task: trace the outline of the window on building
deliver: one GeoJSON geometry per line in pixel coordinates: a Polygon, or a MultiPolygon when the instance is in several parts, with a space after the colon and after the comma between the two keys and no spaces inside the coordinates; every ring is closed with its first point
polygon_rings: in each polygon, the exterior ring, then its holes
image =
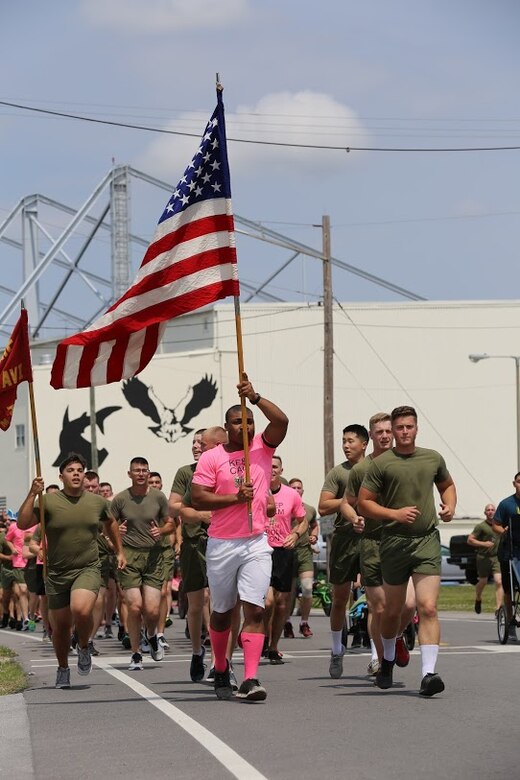
{"type": "Polygon", "coordinates": [[[19,424],[15,426],[15,430],[16,448],[20,449],[25,447],[25,424],[19,424]]]}

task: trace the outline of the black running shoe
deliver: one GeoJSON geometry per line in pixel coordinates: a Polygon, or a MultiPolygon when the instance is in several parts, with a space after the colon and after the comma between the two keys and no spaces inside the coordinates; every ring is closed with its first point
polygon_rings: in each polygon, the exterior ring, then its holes
{"type": "Polygon", "coordinates": [[[226,660],[226,671],[220,672],[215,669],[214,676],[214,688],[217,698],[221,700],[228,700],[232,698],[233,694],[229,670],[229,662],[226,660]]]}
{"type": "Polygon", "coordinates": [[[271,665],[281,665],[285,663],[282,655],[278,650],[270,649],[268,652],[268,658],[271,665]]]}
{"type": "Polygon", "coordinates": [[[205,675],[206,665],[204,664],[205,648],[201,647],[202,651],[200,655],[194,654],[192,656],[190,667],[190,677],[193,682],[199,682],[203,680],[205,675]]]}
{"type": "Polygon", "coordinates": [[[476,614],[481,614],[482,607],[482,603],[481,600],[475,600],[474,606],[474,610],[476,614]]]}
{"type": "Polygon", "coordinates": [[[383,690],[391,688],[393,683],[393,673],[394,661],[389,661],[383,657],[380,668],[376,675],[375,684],[378,687],[383,690]]]}
{"type": "Polygon", "coordinates": [[[124,625],[120,624],[118,628],[117,638],[121,643],[126,634],[126,631],[124,625]]]}
{"type": "Polygon", "coordinates": [[[259,683],[258,679],[250,678],[243,681],[236,695],[237,698],[243,699],[249,701],[263,701],[267,698],[267,693],[264,687],[259,683]]]}
{"type": "Polygon", "coordinates": [[[2,619],[1,627],[6,629],[9,623],[9,613],[4,613],[2,619]]]}
{"type": "Polygon", "coordinates": [[[445,686],[440,676],[436,673],[428,673],[423,678],[421,682],[421,686],[418,694],[425,697],[430,697],[445,690],[445,686]]]}

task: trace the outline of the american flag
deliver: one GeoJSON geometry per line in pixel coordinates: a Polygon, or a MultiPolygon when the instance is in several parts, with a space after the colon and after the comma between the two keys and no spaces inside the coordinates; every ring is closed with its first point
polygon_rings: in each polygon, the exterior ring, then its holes
{"type": "Polygon", "coordinates": [[[154,355],[169,320],[227,296],[239,296],[239,288],[223,104],[219,90],[217,106],[207,125],[197,150],[161,214],[153,240],[144,257],[135,281],[125,294],[86,330],[59,342],[51,374],[51,384],[55,389],[98,386],[132,377],[143,370],[154,355]]]}

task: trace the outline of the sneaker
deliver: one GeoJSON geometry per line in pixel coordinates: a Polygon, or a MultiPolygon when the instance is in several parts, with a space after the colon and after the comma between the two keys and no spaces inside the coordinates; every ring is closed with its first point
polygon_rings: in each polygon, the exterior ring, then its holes
{"type": "Polygon", "coordinates": [[[167,628],[172,626],[173,622],[171,617],[169,615],[166,619],[165,623],[165,627],[167,628]]]}
{"type": "Polygon", "coordinates": [[[110,624],[106,624],[104,630],[104,639],[112,639],[113,637],[112,627],[110,624]]]}
{"type": "Polygon", "coordinates": [[[131,641],[129,635],[125,632],[121,641],[122,645],[124,649],[129,650],[131,649],[131,641]]]}
{"type": "Polygon", "coordinates": [[[332,679],[338,679],[342,677],[343,671],[343,657],[345,653],[345,648],[346,647],[342,646],[342,650],[340,654],[333,654],[331,651],[331,655],[329,667],[329,674],[332,679]]]}
{"type": "Polygon", "coordinates": [[[381,662],[380,668],[376,675],[375,684],[378,687],[383,690],[391,688],[393,683],[393,669],[395,662],[383,658],[381,662]]]}
{"type": "Polygon", "coordinates": [[[96,657],[100,655],[100,654],[99,650],[95,647],[93,640],[89,640],[88,644],[89,652],[90,650],[90,655],[96,657]]]}
{"type": "Polygon", "coordinates": [[[149,640],[144,631],[141,631],[140,646],[140,651],[143,655],[144,654],[150,653],[150,647],[149,640]]]}
{"type": "Polygon", "coordinates": [[[14,617],[10,617],[8,621],[8,625],[10,629],[14,630],[16,628],[17,622],[15,618],[14,617]]]}
{"type": "Polygon", "coordinates": [[[234,692],[238,691],[239,686],[237,680],[232,663],[230,661],[229,670],[230,680],[233,691],[234,692]]]}
{"type": "Polygon", "coordinates": [[[254,678],[250,678],[243,681],[236,695],[238,698],[250,701],[263,701],[267,698],[267,693],[264,687],[260,684],[258,680],[254,678]]]}
{"type": "Polygon", "coordinates": [[[380,665],[379,660],[375,659],[374,659],[369,662],[369,663],[367,667],[367,674],[370,676],[376,676],[380,669],[380,665]]]}
{"type": "Polygon", "coordinates": [[[299,628],[299,632],[304,638],[308,638],[314,635],[308,623],[306,622],[301,622],[299,628]]]}
{"type": "Polygon", "coordinates": [[[18,631],[22,631],[24,623],[24,621],[23,620],[19,620],[15,622],[15,630],[18,631]]]}
{"type": "Polygon", "coordinates": [[[517,642],[516,624],[513,620],[509,625],[508,630],[508,641],[511,642],[517,642]]]}
{"type": "Polygon", "coordinates": [[[209,633],[205,638],[203,644],[204,647],[211,647],[211,639],[209,633]]]}
{"type": "Polygon", "coordinates": [[[205,649],[203,646],[201,649],[202,651],[200,655],[193,653],[190,666],[190,677],[193,682],[199,682],[203,680],[206,668],[206,664],[204,664],[205,649]]]}
{"type": "Polygon", "coordinates": [[[71,686],[70,681],[70,670],[67,666],[67,668],[58,667],[57,671],[56,678],[55,688],[60,689],[70,689],[71,686]]]}
{"type": "Polygon", "coordinates": [[[6,628],[8,627],[10,618],[8,613],[4,613],[2,617],[1,628],[6,628]]]}
{"type": "Polygon", "coordinates": [[[395,649],[395,664],[399,667],[404,668],[409,664],[410,658],[410,654],[407,646],[403,636],[399,636],[396,640],[395,649]]]}
{"type": "Polygon", "coordinates": [[[142,655],[137,652],[132,655],[130,663],[127,669],[131,671],[136,671],[143,670],[143,662],[142,655]]]}
{"type": "Polygon", "coordinates": [[[287,621],[284,626],[283,633],[284,638],[294,639],[296,637],[295,636],[293,628],[291,621],[287,621]]]}
{"type": "Polygon", "coordinates": [[[157,662],[163,660],[165,653],[163,646],[159,642],[158,635],[154,635],[147,638],[148,642],[152,659],[157,662]]]}
{"type": "Polygon", "coordinates": [[[229,663],[230,662],[226,661],[227,667],[225,671],[221,672],[214,670],[214,688],[217,698],[221,700],[227,700],[231,699],[233,695],[233,691],[230,678],[229,663]]]}
{"type": "Polygon", "coordinates": [[[158,634],[157,636],[159,644],[163,648],[165,652],[170,650],[170,646],[167,641],[164,635],[162,634],[158,634]]]}
{"type": "Polygon", "coordinates": [[[42,643],[47,644],[45,643],[49,643],[49,637],[46,629],[44,627],[42,635],[42,643]]]}
{"type": "Polygon", "coordinates": [[[28,624],[28,631],[30,632],[34,632],[36,629],[36,621],[33,619],[29,619],[28,624]]]}
{"type": "Polygon", "coordinates": [[[281,665],[285,663],[283,659],[282,652],[281,654],[278,650],[270,649],[268,651],[268,658],[271,665],[281,665]]]}
{"type": "Polygon", "coordinates": [[[215,670],[214,666],[211,666],[211,667],[206,678],[206,682],[210,684],[213,684],[215,679],[215,670]]]}
{"type": "Polygon", "coordinates": [[[127,636],[124,625],[119,624],[117,637],[118,641],[122,642],[125,636],[127,636]]]}
{"type": "Polygon", "coordinates": [[[92,662],[90,648],[90,642],[85,649],[78,646],[78,655],[77,666],[78,674],[85,676],[91,673],[92,666],[92,662]]]}
{"type": "Polygon", "coordinates": [[[441,692],[446,688],[440,676],[436,673],[428,673],[422,678],[419,695],[426,697],[430,697],[441,692]]]}
{"type": "Polygon", "coordinates": [[[22,622],[22,625],[21,630],[24,631],[28,631],[29,629],[29,621],[28,619],[24,619],[22,622]]]}
{"type": "Polygon", "coordinates": [[[475,600],[474,606],[474,610],[476,614],[481,614],[482,604],[481,600],[475,600]]]}

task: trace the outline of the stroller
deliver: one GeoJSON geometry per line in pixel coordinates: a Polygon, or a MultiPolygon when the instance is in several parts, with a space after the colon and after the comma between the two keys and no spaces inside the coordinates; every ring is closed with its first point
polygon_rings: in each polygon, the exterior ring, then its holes
{"type": "Polygon", "coordinates": [[[510,628],[520,626],[520,549],[513,545],[512,523],[508,531],[508,540],[503,542],[509,544],[509,571],[512,614],[511,621],[509,621],[505,605],[502,605],[497,612],[497,631],[500,644],[505,645],[511,637],[510,628]]]}

